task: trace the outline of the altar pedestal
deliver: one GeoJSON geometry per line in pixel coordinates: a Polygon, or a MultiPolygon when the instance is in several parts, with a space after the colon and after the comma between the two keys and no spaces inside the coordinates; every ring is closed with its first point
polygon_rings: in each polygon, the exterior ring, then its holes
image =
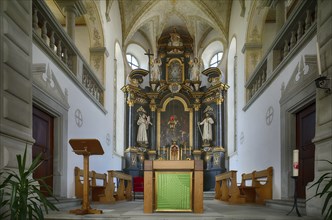
{"type": "Polygon", "coordinates": [[[186,160],[172,161],[154,160],[156,161],[146,160],[144,166],[144,213],[161,212],[186,212],[203,213],[203,160],[186,160]]]}

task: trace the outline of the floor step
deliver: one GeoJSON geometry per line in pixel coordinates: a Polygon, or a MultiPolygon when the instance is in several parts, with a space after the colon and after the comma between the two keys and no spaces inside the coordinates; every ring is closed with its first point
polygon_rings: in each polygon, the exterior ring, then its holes
{"type": "MultiPolygon", "coordinates": [[[[287,200],[280,200],[276,199],[274,200],[266,200],[266,207],[288,211],[292,211],[292,212],[296,213],[296,211],[294,205],[294,200],[291,199],[287,200]],[[292,209],[294,206],[294,210],[292,210],[292,209]]],[[[297,202],[297,206],[299,211],[301,215],[306,215],[306,207],[305,200],[303,199],[298,199],[297,202]]]]}
{"type": "Polygon", "coordinates": [[[133,199],[136,200],[143,200],[144,199],[144,195],[143,192],[136,192],[135,195],[135,199],[134,196],[134,192],[133,195],[133,199]]]}
{"type": "Polygon", "coordinates": [[[71,209],[69,208],[80,206],[82,204],[82,200],[81,199],[71,198],[57,197],[56,199],[54,198],[48,198],[49,201],[53,204],[59,209],[61,210],[64,209],[71,209]]]}
{"type": "Polygon", "coordinates": [[[211,200],[215,199],[215,191],[204,191],[203,194],[204,200],[211,200]]]}
{"type": "MultiPolygon", "coordinates": [[[[215,196],[215,192],[213,191],[205,191],[203,194],[204,200],[213,200],[215,196]]],[[[144,199],[144,195],[143,192],[136,192],[135,195],[135,200],[137,199],[139,200],[142,199],[140,200],[144,199]]]]}

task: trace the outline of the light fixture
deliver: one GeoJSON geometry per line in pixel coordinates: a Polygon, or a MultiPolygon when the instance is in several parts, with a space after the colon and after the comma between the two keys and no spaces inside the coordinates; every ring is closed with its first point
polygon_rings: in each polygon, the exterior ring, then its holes
{"type": "Polygon", "coordinates": [[[321,76],[316,79],[315,80],[316,88],[325,89],[327,94],[328,93],[331,91],[330,86],[330,79],[329,79],[325,76],[321,76]]]}

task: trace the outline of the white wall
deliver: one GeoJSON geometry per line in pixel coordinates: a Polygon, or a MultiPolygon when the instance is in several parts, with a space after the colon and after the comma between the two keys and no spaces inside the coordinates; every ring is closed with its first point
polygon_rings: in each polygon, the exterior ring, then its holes
{"type": "Polygon", "coordinates": [[[245,75],[244,54],[240,52],[245,41],[245,33],[247,22],[247,15],[250,5],[246,5],[247,9],[245,18],[240,17],[238,11],[240,10],[238,1],[233,1],[232,16],[230,22],[230,36],[237,36],[238,71],[237,80],[237,92],[238,96],[236,113],[237,115],[237,130],[235,131],[237,136],[237,152],[229,157],[229,170],[238,170],[238,180],[241,180],[241,174],[251,172],[254,170],[260,170],[265,169],[270,166],[274,168],[273,179],[273,199],[281,199],[281,151],[280,118],[280,106],[279,101],[281,97],[281,91],[282,87],[286,86],[289,80],[291,75],[296,67],[302,56],[306,54],[315,54],[314,39],[301,51],[288,64],[279,74],[273,82],[255,102],[245,111],[242,110],[245,105],[245,75]],[[266,120],[267,109],[271,106],[274,111],[272,124],[267,125],[266,120]]]}
{"type": "MultiPolygon", "coordinates": [[[[102,173],[106,173],[107,171],[112,169],[117,170],[122,169],[122,159],[120,156],[113,154],[113,150],[112,145],[107,145],[106,140],[107,132],[112,136],[113,130],[113,107],[114,99],[112,95],[113,93],[114,59],[114,51],[115,41],[121,42],[122,37],[121,32],[120,14],[117,2],[114,2],[111,11],[111,22],[104,26],[104,32],[106,41],[105,44],[109,54],[106,60],[105,107],[107,114],[100,110],[87,96],[83,94],[79,87],[65,74],[61,70],[56,64],[52,63],[49,59],[37,46],[33,45],[33,63],[46,63],[54,73],[63,91],[68,90],[68,102],[70,106],[68,114],[68,140],[74,138],[95,138],[99,140],[104,150],[104,155],[90,157],[90,169],[102,173]],[[79,128],[75,122],[75,111],[79,108],[83,116],[83,125],[79,128]]],[[[70,150],[68,152],[68,166],[66,170],[64,170],[62,175],[67,175],[68,180],[67,185],[68,192],[66,196],[73,197],[75,193],[74,178],[74,167],[77,166],[83,169],[83,157],[77,155],[70,150]]],[[[68,142],[67,148],[72,149],[68,142]]]]}

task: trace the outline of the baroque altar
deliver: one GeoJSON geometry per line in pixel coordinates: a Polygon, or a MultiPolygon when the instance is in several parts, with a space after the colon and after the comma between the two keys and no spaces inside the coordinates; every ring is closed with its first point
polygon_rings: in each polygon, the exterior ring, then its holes
{"type": "Polygon", "coordinates": [[[122,89],[126,96],[126,107],[125,172],[133,176],[143,176],[144,160],[203,160],[204,174],[204,190],[214,190],[214,176],[225,171],[224,127],[224,99],[228,86],[221,81],[222,72],[217,68],[213,67],[203,70],[202,63],[192,52],[193,41],[188,33],[177,33],[175,28],[170,33],[162,35],[158,42],[157,50],[158,54],[153,57],[148,52],[150,66],[149,70],[139,69],[132,70],[127,78],[127,83],[122,89]]]}

